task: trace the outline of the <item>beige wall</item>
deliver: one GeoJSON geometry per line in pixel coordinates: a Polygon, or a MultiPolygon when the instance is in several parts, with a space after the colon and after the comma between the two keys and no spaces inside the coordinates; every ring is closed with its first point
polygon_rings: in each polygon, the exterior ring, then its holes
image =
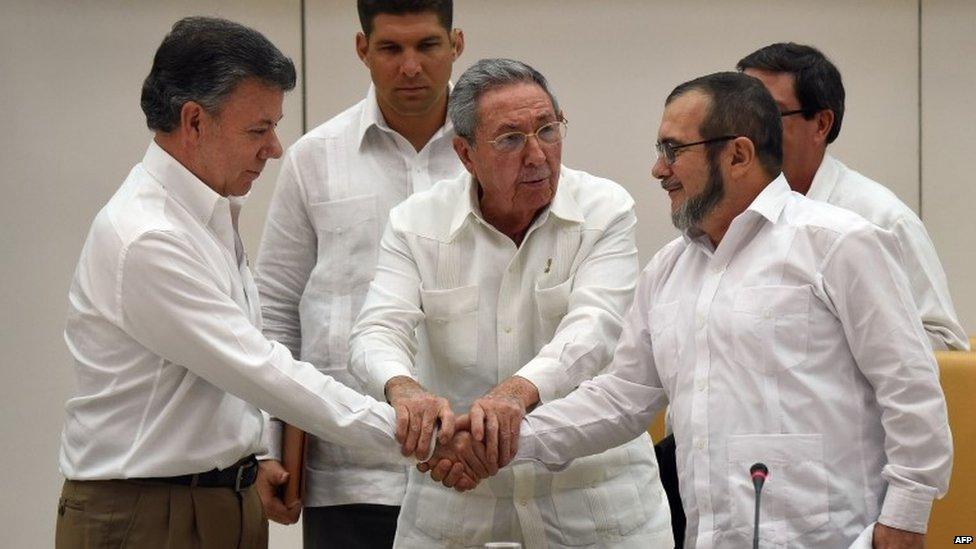
{"type": "MultiPolygon", "coordinates": [[[[48,546],[53,534],[55,502],[60,481],[56,461],[63,402],[72,388],[73,376],[61,335],[68,283],[90,220],[141,156],[150,138],[138,106],[139,89],[156,47],[170,25],[180,16],[198,13],[217,14],[256,26],[298,62],[301,18],[298,0],[272,2],[219,0],[166,2],[0,0],[0,139],[4,226],[1,297],[7,311],[0,336],[3,368],[1,390],[3,439],[8,445],[6,484],[14,497],[0,502],[0,523],[6,547],[48,546]]],[[[665,95],[675,84],[703,73],[732,68],[737,58],[771,41],[791,40],[819,45],[841,67],[848,93],[848,113],[833,152],[853,167],[886,184],[917,211],[919,204],[919,0],[807,1],[706,1],[572,0],[456,0],[456,23],[466,31],[467,47],[455,74],[483,56],[511,56],[529,61],[549,77],[571,123],[564,158],[567,164],[618,180],[637,198],[639,211],[639,244],[643,260],[676,234],[668,219],[666,197],[649,175],[654,139],[665,95]]],[[[965,60],[976,56],[976,40],[972,36],[976,5],[963,0],[922,0],[922,214],[944,261],[961,318],[969,332],[976,332],[976,284],[968,276],[976,267],[971,240],[976,233],[976,219],[966,211],[976,200],[964,162],[976,141],[976,118],[967,101],[976,84],[976,67],[965,60]]],[[[306,1],[308,122],[311,128],[363,97],[369,78],[352,50],[358,22],[352,0],[306,1]]],[[[244,240],[254,254],[278,165],[273,162],[256,185],[243,221],[244,240]]],[[[297,91],[288,96],[280,135],[286,146],[300,135],[301,96],[297,91]]],[[[273,547],[298,547],[299,530],[275,528],[273,547]]]]}
{"type": "Polygon", "coordinates": [[[976,335],[976,212],[976,190],[972,166],[976,151],[976,111],[973,106],[976,87],[976,3],[968,0],[923,0],[922,5],[922,215],[945,268],[960,321],[970,334],[976,335]]]}

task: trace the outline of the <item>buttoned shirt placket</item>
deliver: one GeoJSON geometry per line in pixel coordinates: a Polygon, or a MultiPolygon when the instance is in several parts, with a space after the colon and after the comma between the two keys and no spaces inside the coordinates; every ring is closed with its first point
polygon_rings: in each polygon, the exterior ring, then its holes
{"type": "MultiPolygon", "coordinates": [[[[519,267],[525,246],[534,232],[541,229],[548,219],[549,211],[544,211],[529,227],[520,246],[516,246],[512,240],[476,215],[475,220],[483,229],[490,232],[510,256],[508,263],[502,274],[499,288],[496,321],[497,355],[498,366],[497,371],[499,383],[515,374],[523,365],[519,363],[519,347],[518,336],[520,328],[518,314],[519,295],[522,282],[522,271],[519,267]]],[[[513,488],[512,492],[525,546],[529,549],[542,549],[547,547],[545,531],[545,522],[538,506],[535,502],[535,491],[536,477],[532,465],[528,464],[512,465],[513,488]]]]}

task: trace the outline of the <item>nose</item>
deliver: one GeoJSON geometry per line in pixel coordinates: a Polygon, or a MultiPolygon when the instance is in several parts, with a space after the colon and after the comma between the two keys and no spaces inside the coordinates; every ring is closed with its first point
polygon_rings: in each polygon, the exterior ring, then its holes
{"type": "Polygon", "coordinates": [[[411,50],[409,50],[404,53],[404,58],[401,67],[401,72],[406,76],[411,78],[417,76],[420,72],[421,66],[416,56],[416,53],[411,50]]]}
{"type": "Polygon", "coordinates": [[[524,163],[528,165],[539,165],[545,162],[546,157],[537,136],[533,135],[527,137],[526,142],[523,149],[524,163]]]}
{"type": "Polygon", "coordinates": [[[283,153],[283,149],[275,131],[273,130],[269,132],[270,134],[270,143],[261,149],[262,160],[270,159],[277,159],[281,157],[283,153]]]}
{"type": "Polygon", "coordinates": [[[657,157],[652,167],[651,172],[652,177],[661,180],[667,178],[672,173],[671,169],[667,164],[663,155],[657,157]]]}

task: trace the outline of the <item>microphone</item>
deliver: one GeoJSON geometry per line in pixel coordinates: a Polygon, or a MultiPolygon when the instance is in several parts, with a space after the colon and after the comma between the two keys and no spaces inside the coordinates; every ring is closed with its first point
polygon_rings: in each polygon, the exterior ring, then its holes
{"type": "Polygon", "coordinates": [[[760,503],[761,491],[765,481],[769,473],[767,466],[765,464],[757,462],[750,467],[750,473],[753,483],[755,491],[754,533],[753,542],[753,548],[758,549],[759,545],[759,529],[760,503]]]}

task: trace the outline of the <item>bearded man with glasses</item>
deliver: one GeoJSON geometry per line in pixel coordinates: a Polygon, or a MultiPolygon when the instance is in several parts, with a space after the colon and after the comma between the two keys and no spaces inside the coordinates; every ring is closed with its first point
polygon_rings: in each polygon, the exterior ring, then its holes
{"type": "Polygon", "coordinates": [[[634,200],[618,184],[561,165],[561,148],[567,124],[544,76],[522,62],[489,58],[475,64],[460,77],[450,95],[448,111],[455,130],[454,148],[468,172],[411,197],[393,210],[381,244],[378,268],[350,341],[350,368],[365,389],[377,397],[392,396],[400,434],[424,438],[435,430],[438,398],[446,398],[459,416],[454,427],[442,422],[441,431],[456,427],[462,443],[474,442],[474,452],[465,452],[467,467],[482,476],[497,475],[466,494],[442,489],[436,482],[452,485],[457,478],[436,467],[429,478],[414,470],[410,476],[399,519],[395,547],[480,546],[492,540],[518,541],[527,547],[643,548],[672,546],[668,508],[658,476],[655,458],[646,433],[554,473],[539,463],[525,463],[501,470],[517,453],[520,422],[529,408],[561,397],[603,369],[610,360],[638,276],[634,200]],[[429,410],[400,407],[396,394],[431,394],[429,410]]]}

